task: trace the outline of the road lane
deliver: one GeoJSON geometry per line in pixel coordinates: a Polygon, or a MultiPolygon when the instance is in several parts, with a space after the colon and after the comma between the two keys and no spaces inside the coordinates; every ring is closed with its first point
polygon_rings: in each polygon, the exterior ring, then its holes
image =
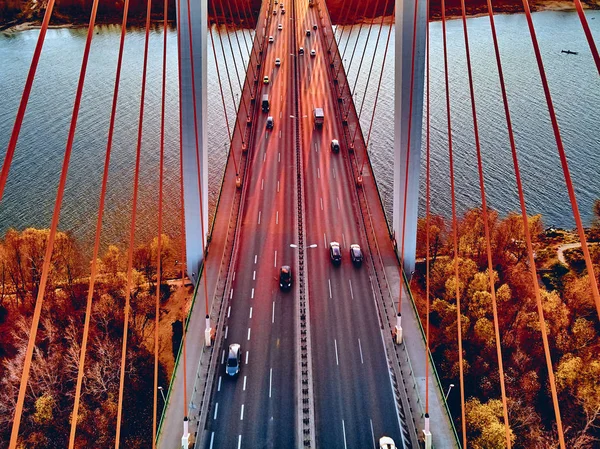
{"type": "MultiPolygon", "coordinates": [[[[243,354],[240,375],[234,379],[226,375],[224,365],[220,366],[221,386],[213,395],[210,416],[217,418],[208,421],[205,447],[275,448],[295,446],[294,353],[294,291],[280,292],[278,280],[279,269],[282,264],[294,266],[295,254],[289,245],[296,241],[295,210],[295,160],[293,137],[293,91],[290,87],[293,79],[292,65],[289,58],[292,27],[278,8],[278,15],[273,17],[267,31],[267,36],[274,36],[274,42],[266,45],[265,63],[260,78],[261,90],[256,99],[261,99],[263,93],[269,93],[270,111],[259,113],[252,148],[252,159],[247,178],[248,187],[239,237],[240,241],[235,267],[236,278],[232,284],[231,309],[226,323],[228,331],[224,346],[226,350],[231,343],[241,343],[243,354]],[[268,116],[274,117],[274,129],[266,130],[266,122],[268,116]],[[262,84],[263,75],[269,75],[270,84],[262,84]],[[281,66],[275,67],[275,58],[281,58],[281,66]],[[280,22],[284,25],[281,31],[276,28],[280,22]]],[[[272,15],[273,6],[266,10],[272,15]]]]}

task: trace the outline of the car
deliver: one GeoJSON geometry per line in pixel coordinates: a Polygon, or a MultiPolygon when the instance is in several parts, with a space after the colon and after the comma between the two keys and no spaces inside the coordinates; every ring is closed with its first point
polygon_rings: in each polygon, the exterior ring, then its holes
{"type": "Polygon", "coordinates": [[[273,15],[277,15],[277,9],[274,9],[273,11],[273,15]]]}
{"type": "Polygon", "coordinates": [[[281,9],[281,14],[284,15],[285,13],[285,9],[281,9]]]}
{"type": "Polygon", "coordinates": [[[274,4],[277,5],[278,4],[278,0],[275,0],[274,4]]]}
{"type": "Polygon", "coordinates": [[[397,449],[393,439],[389,437],[385,436],[380,438],[379,443],[380,449],[397,449]]]}
{"type": "Polygon", "coordinates": [[[281,4],[280,2],[280,6],[283,10],[284,6],[283,1],[281,4]]]}
{"type": "Polygon", "coordinates": [[[336,153],[338,153],[340,150],[340,145],[338,140],[337,139],[333,139],[331,142],[331,150],[336,153]]]}
{"type": "Polygon", "coordinates": [[[234,343],[229,346],[229,350],[226,365],[226,373],[230,376],[234,376],[238,374],[240,370],[241,362],[241,348],[240,344],[234,343]]]}
{"type": "Polygon", "coordinates": [[[317,24],[313,24],[313,30],[317,30],[318,28],[317,24]]]}
{"type": "Polygon", "coordinates": [[[332,241],[329,246],[330,246],[330,257],[333,264],[337,265],[341,264],[342,258],[341,250],[340,249],[340,245],[338,242],[332,241]]]}
{"type": "Polygon", "coordinates": [[[315,57],[316,55],[316,50],[314,49],[312,49],[310,53],[311,57],[315,57]]]}
{"type": "Polygon", "coordinates": [[[276,58],[275,61],[275,66],[279,66],[281,65],[281,61],[280,58],[276,58]]]}
{"type": "Polygon", "coordinates": [[[307,29],[306,32],[306,36],[310,37],[311,35],[311,33],[309,29],[307,29]]]}
{"type": "Polygon", "coordinates": [[[363,259],[363,255],[360,246],[357,244],[351,244],[350,247],[350,254],[351,260],[354,265],[359,266],[362,264],[363,259]]]}
{"type": "Polygon", "coordinates": [[[266,128],[269,129],[273,129],[274,125],[274,120],[272,116],[268,116],[267,119],[266,124],[266,128]]]}
{"type": "Polygon", "coordinates": [[[302,47],[300,47],[298,53],[300,55],[304,55],[304,48],[302,47]]]}
{"type": "Polygon", "coordinates": [[[273,36],[269,36],[269,43],[273,43],[274,42],[274,38],[273,36]]]}
{"type": "Polygon", "coordinates": [[[263,83],[265,84],[269,84],[270,80],[269,81],[269,76],[267,76],[265,75],[263,79],[263,83]]]}
{"type": "Polygon", "coordinates": [[[292,271],[290,267],[285,265],[283,266],[282,266],[280,270],[279,281],[279,285],[282,290],[286,290],[290,288],[291,288],[293,280],[292,275],[292,271]]]}
{"type": "Polygon", "coordinates": [[[278,25],[278,30],[282,30],[283,29],[283,25],[281,24],[278,25]]]}

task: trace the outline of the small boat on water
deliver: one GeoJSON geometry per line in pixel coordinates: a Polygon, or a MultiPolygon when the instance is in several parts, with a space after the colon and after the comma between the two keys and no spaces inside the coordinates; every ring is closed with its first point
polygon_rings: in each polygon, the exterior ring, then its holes
{"type": "Polygon", "coordinates": [[[577,52],[576,52],[568,50],[561,50],[561,54],[562,53],[573,55],[577,55],[579,53],[577,52]]]}

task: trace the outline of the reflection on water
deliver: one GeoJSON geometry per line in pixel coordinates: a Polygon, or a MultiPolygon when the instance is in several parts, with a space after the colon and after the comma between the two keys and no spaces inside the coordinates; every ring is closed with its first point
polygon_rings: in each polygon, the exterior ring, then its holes
{"type": "MultiPolygon", "coordinates": [[[[48,32],[0,212],[0,233],[11,227],[49,227],[86,34],[85,29],[55,29],[48,32]]],[[[575,12],[548,12],[533,14],[581,211],[586,224],[590,224],[592,203],[600,194],[600,181],[597,175],[600,161],[600,138],[595,131],[600,103],[600,81],[575,12]],[[566,48],[580,52],[577,56],[560,54],[566,48]]],[[[544,213],[545,223],[571,228],[574,224],[524,16],[497,16],[497,28],[529,213],[544,213]]],[[[59,228],[72,231],[87,245],[93,240],[112,97],[120,31],[118,26],[100,26],[94,36],[59,228]]],[[[487,17],[468,20],[487,192],[490,206],[504,213],[519,208],[487,17]]],[[[107,198],[103,242],[125,242],[128,238],[139,107],[144,38],[144,30],[131,29],[127,35],[107,198]]],[[[453,136],[458,210],[479,205],[480,201],[461,21],[448,22],[453,136]]],[[[160,126],[162,36],[160,27],[151,32],[140,181],[138,242],[148,240],[156,231],[156,212],[160,126]]],[[[446,124],[440,23],[431,23],[431,108],[432,212],[448,215],[450,210],[446,124]]],[[[0,148],[6,148],[38,33],[33,30],[0,37],[0,148]]],[[[166,232],[175,237],[179,235],[178,97],[176,32],[170,29],[168,39],[167,109],[165,169],[166,232]]],[[[393,124],[393,58],[387,59],[372,139],[371,156],[387,213],[391,217],[393,124]]],[[[211,212],[216,202],[227,149],[227,136],[220,97],[211,95],[208,106],[209,184],[211,212]]],[[[364,130],[368,126],[381,64],[375,64],[361,119],[364,130]]],[[[209,93],[219,92],[212,52],[209,46],[209,93]]],[[[354,95],[359,109],[368,72],[363,66],[354,95]]],[[[365,61],[369,61],[377,41],[371,34],[365,61]]],[[[244,54],[249,31],[237,31],[244,54]]],[[[231,70],[234,56],[225,37],[223,41],[231,70]]],[[[599,20],[589,20],[594,36],[600,36],[599,20]]],[[[356,61],[348,73],[353,86],[359,66],[356,61]]],[[[233,116],[233,99],[226,93],[227,114],[233,116]]],[[[362,49],[367,32],[365,26],[356,52],[362,49]]],[[[234,98],[238,99],[239,85],[233,77],[234,98]]],[[[352,31],[349,48],[353,48],[357,27],[352,31]]],[[[384,44],[380,43],[377,59],[382,60],[384,44]]],[[[600,17],[599,12],[589,11],[588,18],[600,17]]],[[[243,64],[237,64],[243,84],[243,64]]],[[[231,38],[238,59],[237,39],[231,38]]]]}

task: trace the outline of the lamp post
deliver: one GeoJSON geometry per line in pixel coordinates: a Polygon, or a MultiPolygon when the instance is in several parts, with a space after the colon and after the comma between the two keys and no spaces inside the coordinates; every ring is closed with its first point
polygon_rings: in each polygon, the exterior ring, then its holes
{"type": "MultiPolygon", "coordinates": [[[[311,248],[315,248],[319,245],[315,244],[310,244],[312,245],[305,246],[304,249],[311,248]]],[[[295,244],[290,244],[290,247],[295,248],[299,248],[299,245],[295,244]]]]}
{"type": "Polygon", "coordinates": [[[164,402],[166,405],[166,399],[164,394],[164,390],[162,386],[158,386],[158,389],[160,392],[164,402]]]}
{"type": "Polygon", "coordinates": [[[445,400],[447,403],[447,399],[449,395],[451,390],[454,386],[454,384],[451,384],[450,383],[449,388],[446,394],[445,395],[445,400]]]}

